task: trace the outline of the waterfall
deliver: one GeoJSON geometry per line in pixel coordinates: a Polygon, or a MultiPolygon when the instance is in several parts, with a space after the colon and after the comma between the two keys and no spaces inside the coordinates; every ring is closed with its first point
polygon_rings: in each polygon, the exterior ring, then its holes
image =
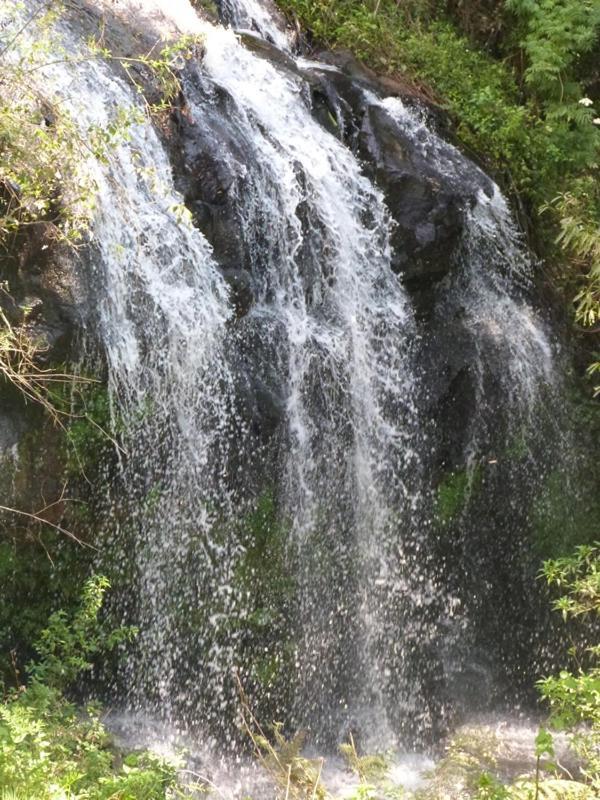
{"type": "Polygon", "coordinates": [[[259,0],[219,0],[221,16],[224,22],[237,30],[247,29],[256,31],[262,38],[274,44],[281,50],[285,51],[289,49],[290,42],[289,37],[282,20],[276,20],[274,14],[276,8],[272,1],[268,6],[259,0]]]}
{"type": "MultiPolygon", "coordinates": [[[[62,23],[59,34],[68,52],[80,58],[59,60],[43,68],[47,99],[67,104],[83,135],[105,128],[121,116],[127,120],[106,161],[91,158],[81,167],[96,196],[85,260],[96,304],[88,325],[106,356],[115,423],[122,433],[122,473],[111,512],[109,570],[122,576],[128,598],[122,614],[139,623],[138,658],[127,667],[127,679],[133,706],[147,705],[148,697],[167,710],[178,704],[176,680],[185,659],[185,642],[181,628],[184,606],[173,604],[173,588],[180,584],[187,603],[211,601],[211,624],[230,611],[229,589],[235,558],[229,552],[235,545],[211,536],[217,520],[229,514],[229,492],[224,475],[230,442],[244,436],[231,414],[232,371],[227,362],[225,340],[231,314],[229,292],[213,258],[210,245],[190,221],[181,197],[175,190],[168,155],[135,92],[109,66],[88,55],[75,23],[62,23]],[[195,558],[202,572],[185,578],[195,558]]],[[[204,647],[198,641],[196,653],[203,649],[207,682],[211,665],[218,678],[229,668],[228,646],[212,641],[204,647]]]]}
{"type": "MultiPolygon", "coordinates": [[[[465,268],[455,281],[459,296],[456,300],[464,306],[467,327],[476,343],[477,351],[476,363],[480,376],[493,357],[497,360],[503,384],[502,393],[512,405],[512,412],[517,416],[526,415],[532,423],[543,390],[558,390],[555,363],[555,348],[529,299],[532,280],[532,266],[524,245],[523,237],[516,228],[505,199],[496,184],[491,184],[488,194],[480,190],[473,208],[467,209],[465,231],[461,259],[465,268]]],[[[428,159],[437,165],[441,174],[453,181],[460,181],[481,171],[452,145],[442,140],[430,129],[419,113],[409,109],[398,98],[385,98],[381,105],[428,159]]],[[[485,403],[486,391],[481,385],[477,405],[485,403]]],[[[454,287],[449,287],[446,299],[454,293],[454,287]]]]}
{"type": "MultiPolygon", "coordinates": [[[[309,726],[315,742],[335,743],[353,729],[378,746],[425,740],[449,701],[454,673],[464,674],[482,646],[472,594],[463,589],[468,534],[479,521],[463,503],[460,534],[447,542],[434,505],[442,477],[464,467],[468,489],[484,478],[493,486],[499,439],[516,440],[534,421],[554,385],[554,348],[533,302],[529,259],[500,192],[472,163],[440,138],[418,110],[357,85],[364,102],[380,109],[445,182],[476,185],[475,200],[463,203],[461,245],[432,294],[430,320],[422,322],[407,282],[393,265],[393,218],[382,190],[348,141],[339,114],[323,126],[315,114],[312,71],[320,65],[291,57],[287,35],[259,2],[222,1],[223,19],[236,28],[250,28],[286,53],[275,59],[244,45],[231,29],[200,21],[185,1],[155,4],[143,10],[161,12],[172,26],[203,36],[203,54],[182,69],[179,124],[190,133],[180,153],[171,153],[133,91],[111,66],[93,59],[53,64],[43,70],[56,98],[66,101],[82,130],[107,124],[120,109],[136,109],[136,117],[105,163],[91,158],[86,166],[98,190],[86,263],[97,304],[88,325],[105,353],[116,428],[123,438],[119,474],[109,488],[106,567],[119,575],[114,613],[140,626],[140,636],[124,677],[128,705],[229,740],[236,703],[233,670],[264,712],[293,726],[309,726]],[[460,380],[466,386],[464,407],[437,400],[460,380]],[[199,185],[174,177],[173,162],[185,160],[199,185]],[[459,369],[449,353],[457,342],[466,354],[459,369]],[[209,204],[203,194],[209,181],[221,181],[209,204]],[[460,447],[454,444],[452,425],[464,435],[460,447]],[[247,300],[237,306],[236,286],[242,286],[247,300]]],[[[73,22],[61,32],[68,52],[86,52],[82,34],[73,22]]],[[[536,470],[533,445],[523,469],[536,470]]],[[[506,536],[520,547],[516,521],[506,536]]]]}
{"type": "MultiPolygon", "coordinates": [[[[279,448],[284,514],[291,519],[301,587],[300,616],[303,621],[298,658],[299,680],[306,686],[298,699],[305,709],[311,704],[323,723],[323,708],[334,709],[340,693],[367,694],[363,702],[366,708],[382,688],[372,634],[384,609],[375,589],[399,578],[388,571],[387,543],[399,518],[414,513],[420,489],[414,366],[410,355],[417,335],[407,295],[390,267],[389,216],[380,192],[364,177],[354,155],[313,119],[302,81],[242,48],[229,32],[214,32],[207,40],[202,70],[210,80],[202,102],[190,109],[209,140],[211,115],[219,116],[222,90],[227,92],[233,140],[245,155],[238,195],[239,223],[257,300],[238,333],[241,348],[252,341],[251,359],[264,382],[274,382],[285,406],[285,426],[279,448]],[[366,677],[365,686],[354,686],[356,674],[366,677]],[[333,563],[316,565],[315,559],[329,557],[333,563]]],[[[379,698],[380,718],[385,719],[384,700],[379,698]]],[[[220,158],[235,160],[224,146],[220,158]]]]}

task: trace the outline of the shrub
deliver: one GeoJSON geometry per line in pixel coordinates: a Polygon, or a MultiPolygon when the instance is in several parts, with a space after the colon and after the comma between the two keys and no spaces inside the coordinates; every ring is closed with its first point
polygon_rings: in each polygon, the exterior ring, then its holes
{"type": "MultiPolygon", "coordinates": [[[[539,682],[540,693],[550,706],[550,724],[554,729],[570,731],[571,744],[582,760],[584,774],[594,790],[600,792],[600,644],[584,646],[575,643],[571,652],[578,665],[574,671],[563,670],[556,676],[547,677],[539,682]]],[[[579,618],[588,621],[591,626],[589,632],[592,637],[597,637],[600,618],[600,543],[578,547],[574,555],[545,562],[543,573],[549,585],[558,588],[562,594],[554,603],[554,609],[560,612],[566,622],[579,618]]]]}
{"type": "Polygon", "coordinates": [[[29,666],[29,682],[8,691],[0,708],[0,783],[2,800],[99,800],[165,800],[177,790],[176,766],[147,753],[125,754],[116,748],[101,721],[99,706],[92,704],[81,710],[67,700],[63,692],[81,673],[90,669],[92,657],[111,649],[131,638],[135,631],[129,628],[107,630],[99,620],[99,613],[108,583],[105,578],[96,576],[85,583],[79,607],[70,615],[60,610],[52,615],[36,646],[39,658],[29,666]]]}

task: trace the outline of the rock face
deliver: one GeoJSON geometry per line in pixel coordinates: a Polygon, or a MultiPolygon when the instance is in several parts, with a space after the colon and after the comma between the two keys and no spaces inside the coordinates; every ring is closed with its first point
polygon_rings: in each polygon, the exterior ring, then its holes
{"type": "Polygon", "coordinates": [[[396,126],[391,125],[387,114],[378,107],[366,108],[360,131],[360,153],[372,167],[377,183],[382,187],[396,225],[392,240],[395,254],[395,266],[409,284],[414,280],[425,282],[443,277],[449,270],[462,233],[463,212],[465,204],[473,202],[472,189],[453,185],[420,153],[415,151],[413,142],[399,138],[396,126]]]}
{"type": "Polygon", "coordinates": [[[84,308],[87,302],[87,291],[78,271],[75,251],[54,246],[44,224],[40,223],[30,229],[30,233],[22,238],[9,256],[4,260],[1,279],[5,284],[0,290],[0,306],[13,326],[24,326],[28,336],[38,343],[43,359],[48,362],[58,362],[68,358],[75,331],[85,316],[84,308]]]}
{"type": "MultiPolygon", "coordinates": [[[[465,171],[461,154],[436,151],[424,122],[420,130],[414,118],[396,119],[384,98],[399,97],[410,108],[418,107],[429,124],[443,130],[446,121],[438,109],[408,85],[376,77],[345,53],[321,53],[318,61],[297,61],[258,35],[247,32],[242,35],[245,46],[300,81],[303,99],[322,126],[346,144],[360,158],[365,173],[378,184],[394,222],[391,239],[393,269],[399,274],[428,330],[428,341],[421,356],[427,387],[422,400],[436,420],[443,446],[437,467],[459,462],[469,435],[466,422],[474,411],[475,378],[471,366],[477,355],[474,340],[465,326],[464,310],[456,293],[446,291],[459,265],[468,215],[480,196],[493,196],[492,182],[475,166],[465,171]]],[[[177,184],[194,223],[208,239],[229,290],[235,316],[231,324],[232,342],[237,336],[242,360],[251,358],[252,338],[244,333],[245,321],[257,294],[253,270],[260,269],[260,248],[268,246],[269,220],[264,216],[262,241],[248,241],[239,213],[239,199],[247,192],[245,165],[256,158],[251,141],[245,141],[234,121],[237,111],[234,101],[223,88],[206,86],[194,64],[186,65],[181,75],[181,90],[164,131],[177,184]],[[191,108],[207,108],[206,114],[193,116],[191,108]],[[205,102],[207,90],[211,92],[210,104],[205,102]]],[[[0,291],[0,304],[9,321],[43,343],[42,361],[49,364],[77,358],[78,333],[89,318],[90,283],[81,276],[80,259],[72,252],[48,248],[42,225],[17,245],[11,258],[5,261],[0,279],[8,281],[10,293],[0,291]]],[[[266,376],[256,377],[240,386],[248,423],[261,442],[276,435],[286,405],[266,376]]],[[[111,49],[125,55],[148,47],[149,31],[133,34],[123,17],[107,9],[102,30],[111,49]]],[[[91,36],[101,23],[93,4],[84,4],[85,14],[71,10],[71,22],[91,36]]],[[[15,398],[10,392],[2,428],[14,428],[15,398]]],[[[151,77],[145,75],[149,93],[153,92],[151,77]]],[[[307,238],[307,266],[312,256],[307,238]]],[[[300,204],[297,214],[301,219],[304,212],[300,204]]],[[[303,227],[313,223],[302,218],[303,227]]]]}
{"type": "Polygon", "coordinates": [[[488,178],[476,168],[468,175],[462,174],[459,180],[455,169],[441,170],[434,153],[416,145],[413,126],[406,129],[396,123],[377,99],[381,97],[399,97],[410,107],[418,107],[429,124],[443,128],[446,120],[437,108],[408,85],[380,78],[365,69],[347,54],[324,53],[322,59],[336,70],[312,70],[314,108],[317,116],[324,97],[327,101],[329,118],[336,116],[339,134],[364,162],[365,170],[381,188],[395,223],[392,241],[395,268],[402,276],[408,288],[423,289],[439,280],[450,270],[463,230],[465,208],[474,206],[479,191],[491,194],[492,186],[488,178]]]}
{"type": "MultiPolygon", "coordinates": [[[[502,229],[509,217],[491,180],[476,165],[431,132],[444,130],[446,123],[441,112],[406,86],[382,82],[344,54],[321,54],[319,62],[296,61],[259,37],[244,33],[245,46],[298,81],[298,91],[314,118],[358,156],[364,173],[379,186],[392,219],[392,266],[409,294],[420,324],[415,346],[421,382],[420,409],[427,431],[422,458],[431,496],[430,517],[422,534],[436,558],[440,584],[454,591],[457,605],[466,607],[462,646],[470,649],[472,671],[457,669],[451,687],[431,689],[431,695],[467,695],[475,675],[484,676],[490,687],[479,700],[483,706],[499,688],[492,676],[500,664],[515,685],[525,689],[531,657],[509,627],[494,622],[494,597],[500,594],[509,617],[533,627],[538,608],[526,598],[531,556],[523,545],[528,513],[547,465],[541,441],[534,442],[527,455],[506,456],[507,446],[515,437],[540,398],[529,392],[522,366],[543,383],[551,356],[545,343],[539,350],[531,337],[531,324],[540,325],[535,335],[544,338],[540,322],[533,323],[530,291],[519,278],[518,269],[522,255],[516,231],[502,229]],[[509,398],[504,408],[497,405],[500,397],[509,398]],[[498,577],[487,574],[492,563],[498,577]]],[[[214,254],[232,290],[236,316],[230,332],[246,364],[256,357],[248,322],[257,292],[254,275],[261,269],[260,248],[268,246],[269,220],[261,218],[263,234],[248,242],[238,216],[240,200],[248,190],[245,167],[256,158],[251,141],[245,141],[235,123],[238,111],[233,97],[218,87],[207,112],[194,117],[189,108],[202,108],[206,85],[193,67],[185,72],[179,106],[172,118],[175,175],[194,221],[214,247],[214,254]]],[[[285,423],[286,404],[266,379],[258,376],[239,388],[244,395],[243,412],[261,447],[271,447],[285,423]]],[[[435,686],[444,670],[439,662],[440,642],[433,636],[426,649],[421,640],[415,644],[415,677],[435,686]]],[[[311,229],[301,202],[296,211],[305,231],[311,229]]],[[[305,238],[307,271],[311,266],[310,235],[305,238]]],[[[455,655],[447,652],[443,657],[451,663],[455,655]]]]}
{"type": "MultiPolygon", "coordinates": [[[[442,158],[432,147],[428,125],[442,129],[447,125],[442,112],[408,86],[380,79],[345,53],[320,53],[320,62],[297,62],[265,40],[245,32],[242,37],[247,48],[304,83],[305,101],[320,124],[344,142],[360,158],[365,173],[380,187],[394,222],[392,230],[392,265],[411,294],[417,313],[430,324],[432,339],[423,359],[430,367],[432,386],[424,402],[431,403],[435,417],[466,420],[473,403],[473,377],[468,368],[475,356],[472,340],[465,329],[460,305],[449,310],[443,282],[459,265],[467,217],[481,195],[492,197],[494,185],[476,165],[465,171],[463,155],[449,148],[442,158]],[[424,120],[419,131],[409,117],[398,122],[380,98],[399,97],[410,108],[418,108],[424,120]]],[[[247,242],[239,217],[239,199],[246,192],[244,164],[255,158],[251,142],[245,142],[232,122],[237,112],[234,101],[225,90],[212,87],[211,109],[198,120],[189,109],[202,107],[206,88],[193,66],[184,71],[181,94],[171,116],[168,138],[177,184],[195,223],[212,245],[215,256],[232,291],[236,317],[239,321],[251,308],[256,290],[250,267],[257,242],[247,242]]],[[[265,432],[274,430],[272,409],[283,408],[280,402],[264,404],[264,392],[249,399],[254,427],[261,407],[271,409],[263,420],[265,432]]],[[[451,425],[453,431],[445,451],[460,454],[468,432],[451,425]]]]}
{"type": "MultiPolygon", "coordinates": [[[[445,121],[439,110],[417,97],[411,87],[380,80],[345,54],[322,53],[323,66],[315,62],[303,67],[262,39],[244,33],[246,46],[304,81],[314,116],[324,127],[344,141],[362,160],[365,172],[380,186],[395,224],[392,235],[393,265],[421,307],[433,305],[431,290],[452,268],[464,230],[465,210],[474,206],[479,193],[492,194],[492,182],[475,165],[469,175],[441,169],[432,153],[415,145],[414,131],[403,131],[381,104],[379,97],[398,96],[411,106],[419,105],[424,116],[443,127],[445,121]]],[[[190,73],[184,81],[178,109],[173,112],[173,151],[180,188],[196,223],[212,244],[217,258],[225,269],[239,269],[246,259],[235,212],[236,195],[243,190],[243,177],[231,171],[231,157],[227,162],[219,156],[222,149],[233,155],[239,165],[251,156],[226,121],[235,111],[231,99],[223,93],[221,99],[222,116],[198,125],[186,111],[188,100],[197,105],[201,100],[202,88],[190,73]]]]}
{"type": "MultiPolygon", "coordinates": [[[[1,263],[0,280],[0,308],[16,337],[24,337],[35,346],[37,367],[64,372],[62,365],[79,360],[78,339],[88,308],[88,288],[79,268],[78,259],[74,250],[53,245],[43,222],[29,229],[1,263]]],[[[41,508],[60,493],[62,476],[60,432],[44,417],[40,407],[4,378],[0,388],[0,468],[3,474],[0,489],[1,503],[32,512],[41,508]]],[[[13,517],[7,524],[24,521],[13,517]]]]}

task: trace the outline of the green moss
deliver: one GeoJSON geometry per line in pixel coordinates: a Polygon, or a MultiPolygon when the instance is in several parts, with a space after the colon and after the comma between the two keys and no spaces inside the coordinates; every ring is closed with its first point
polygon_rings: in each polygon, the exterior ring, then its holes
{"type": "Polygon", "coordinates": [[[201,14],[203,13],[209,20],[217,22],[219,18],[219,12],[217,4],[212,0],[192,0],[192,5],[199,10],[201,14]]]}
{"type": "Polygon", "coordinates": [[[482,478],[482,471],[480,467],[449,472],[439,484],[436,491],[435,510],[435,515],[442,524],[449,524],[462,513],[473,494],[479,489],[482,478]]]}
{"type": "Polygon", "coordinates": [[[273,493],[267,490],[258,499],[253,508],[238,524],[237,536],[244,549],[237,571],[237,580],[240,587],[247,596],[249,611],[246,622],[264,646],[284,636],[287,628],[287,611],[295,590],[295,583],[291,575],[288,562],[289,524],[280,518],[273,493]]]}
{"type": "Polygon", "coordinates": [[[114,452],[114,444],[112,438],[114,427],[108,390],[100,381],[87,384],[81,384],[73,390],[70,396],[70,418],[67,424],[65,434],[67,476],[73,478],[83,474],[87,477],[94,475],[99,465],[114,452]]]}
{"type": "Polygon", "coordinates": [[[273,492],[268,490],[259,497],[254,507],[240,522],[237,535],[245,551],[238,573],[240,580],[252,593],[257,598],[265,603],[259,603],[259,608],[277,605],[280,600],[288,595],[293,586],[292,580],[286,572],[286,556],[290,527],[288,523],[280,519],[273,492]]]}
{"type": "Polygon", "coordinates": [[[290,523],[281,515],[273,491],[267,490],[258,497],[253,506],[236,525],[236,535],[244,550],[236,571],[236,581],[239,591],[244,598],[245,613],[238,623],[241,631],[245,633],[244,659],[248,665],[253,686],[246,687],[256,698],[262,713],[268,717],[277,712],[269,704],[269,696],[281,698],[288,693],[291,685],[289,674],[293,668],[295,649],[293,624],[296,584],[291,566],[290,523]]]}
{"type": "Polygon", "coordinates": [[[597,539],[600,528],[600,498],[591,486],[586,486],[584,477],[580,482],[575,475],[567,476],[557,469],[549,475],[533,504],[531,516],[533,524],[534,545],[541,558],[554,558],[562,556],[572,551],[576,545],[589,544],[597,539]]]}
{"type": "Polygon", "coordinates": [[[526,430],[522,429],[521,431],[512,435],[508,442],[505,452],[505,457],[513,461],[519,461],[527,457],[530,452],[530,449],[528,441],[528,435],[526,430]]]}

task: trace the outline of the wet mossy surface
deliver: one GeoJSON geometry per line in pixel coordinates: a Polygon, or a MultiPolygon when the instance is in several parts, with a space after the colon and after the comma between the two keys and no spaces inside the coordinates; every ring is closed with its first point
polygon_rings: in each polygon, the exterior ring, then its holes
{"type": "MultiPolygon", "coordinates": [[[[83,581],[92,569],[97,553],[99,519],[95,505],[94,481],[106,467],[114,448],[106,432],[109,426],[107,391],[100,381],[75,383],[60,386],[51,398],[59,414],[55,419],[35,403],[26,403],[14,386],[6,384],[0,387],[2,418],[12,429],[14,443],[3,450],[0,475],[1,503],[10,510],[2,511],[0,519],[0,674],[7,685],[14,683],[16,673],[21,672],[32,656],[32,645],[45,625],[50,614],[59,608],[68,609],[77,602],[83,581]]],[[[56,365],[56,371],[65,371],[64,365],[56,365]]]]}
{"type": "Polygon", "coordinates": [[[444,525],[456,520],[466,508],[471,498],[480,491],[483,474],[481,467],[476,466],[471,469],[467,467],[463,469],[448,472],[437,486],[435,504],[435,515],[438,521],[444,525]]]}

